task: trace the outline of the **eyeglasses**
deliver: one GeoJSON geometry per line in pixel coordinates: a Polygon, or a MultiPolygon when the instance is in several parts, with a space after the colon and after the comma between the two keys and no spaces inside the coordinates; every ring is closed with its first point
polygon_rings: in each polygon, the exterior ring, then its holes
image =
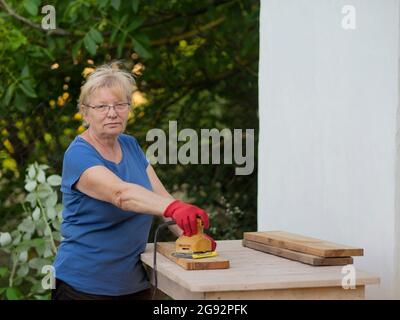
{"type": "Polygon", "coordinates": [[[128,110],[128,107],[131,105],[128,103],[118,103],[120,104],[108,105],[104,104],[104,105],[93,106],[85,104],[82,104],[93,109],[97,112],[103,114],[107,114],[112,106],[116,112],[124,112],[128,110]]]}

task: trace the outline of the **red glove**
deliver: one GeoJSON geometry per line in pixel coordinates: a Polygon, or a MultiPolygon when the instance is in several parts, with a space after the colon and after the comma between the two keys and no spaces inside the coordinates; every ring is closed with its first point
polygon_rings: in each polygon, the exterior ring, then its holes
{"type": "Polygon", "coordinates": [[[209,225],[208,216],[206,212],[198,207],[190,204],[185,203],[179,200],[175,200],[167,206],[164,211],[163,215],[168,218],[172,218],[183,231],[185,236],[190,236],[197,233],[197,217],[200,217],[203,222],[204,228],[208,228],[209,225]]]}
{"type": "Polygon", "coordinates": [[[210,240],[212,245],[212,251],[215,251],[217,244],[215,240],[213,238],[206,234],[203,235],[210,240]]]}

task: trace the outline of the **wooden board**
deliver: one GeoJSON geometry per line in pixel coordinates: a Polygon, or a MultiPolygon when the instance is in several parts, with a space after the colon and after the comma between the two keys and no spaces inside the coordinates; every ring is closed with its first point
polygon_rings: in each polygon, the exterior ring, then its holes
{"type": "Polygon", "coordinates": [[[180,266],[187,270],[202,270],[221,269],[225,269],[229,268],[229,260],[223,258],[219,256],[216,257],[197,259],[178,258],[171,255],[175,250],[175,242],[162,242],[157,244],[157,251],[166,257],[180,266]]]}
{"type": "Polygon", "coordinates": [[[275,247],[260,243],[243,239],[241,244],[246,247],[285,258],[314,266],[333,266],[353,264],[353,257],[331,257],[325,258],[317,256],[294,251],[282,248],[275,247]]]}
{"type": "Polygon", "coordinates": [[[244,239],[257,242],[275,247],[287,249],[308,254],[310,254],[322,257],[338,257],[359,256],[363,256],[363,249],[330,242],[318,239],[294,234],[282,231],[266,231],[262,232],[245,232],[243,236],[244,239]]]}

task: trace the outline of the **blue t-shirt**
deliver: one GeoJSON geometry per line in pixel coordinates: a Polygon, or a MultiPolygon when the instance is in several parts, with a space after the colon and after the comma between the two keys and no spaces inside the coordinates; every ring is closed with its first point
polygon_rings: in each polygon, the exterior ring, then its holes
{"type": "Polygon", "coordinates": [[[77,190],[74,185],[86,169],[98,165],[106,167],[124,181],[140,185],[152,191],[151,184],[146,172],[148,161],[135,138],[122,133],[118,138],[123,154],[121,162],[117,164],[103,158],[100,154],[90,143],[78,136],[71,143],[65,153],[63,163],[61,190],[64,208],[62,213],[63,217],[61,232],[63,239],[60,245],[53,265],[56,272],[55,276],[67,283],[75,289],[86,293],[112,296],[130,294],[149,288],[148,280],[139,256],[145,249],[152,221],[152,216],[135,212],[125,211],[108,202],[97,200],[77,190]]]}

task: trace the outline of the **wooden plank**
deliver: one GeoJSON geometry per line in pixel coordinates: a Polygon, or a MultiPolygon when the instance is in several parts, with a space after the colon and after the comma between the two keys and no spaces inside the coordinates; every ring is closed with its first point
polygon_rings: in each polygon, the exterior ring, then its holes
{"type": "Polygon", "coordinates": [[[289,250],[287,249],[270,246],[262,243],[247,240],[243,238],[242,245],[246,247],[285,258],[314,266],[333,266],[353,264],[353,257],[331,257],[325,258],[317,256],[294,251],[289,250]]]}
{"type": "Polygon", "coordinates": [[[220,257],[220,256],[208,258],[196,259],[178,258],[171,255],[175,250],[175,242],[162,242],[157,244],[157,251],[166,257],[180,266],[187,270],[204,270],[221,269],[225,269],[229,268],[229,260],[220,257]]]}
{"type": "Polygon", "coordinates": [[[359,256],[363,256],[363,249],[345,245],[343,245],[314,238],[299,235],[282,231],[265,231],[263,232],[245,232],[243,237],[244,239],[261,243],[272,246],[291,250],[308,254],[310,254],[322,257],[338,257],[359,256]]]}

